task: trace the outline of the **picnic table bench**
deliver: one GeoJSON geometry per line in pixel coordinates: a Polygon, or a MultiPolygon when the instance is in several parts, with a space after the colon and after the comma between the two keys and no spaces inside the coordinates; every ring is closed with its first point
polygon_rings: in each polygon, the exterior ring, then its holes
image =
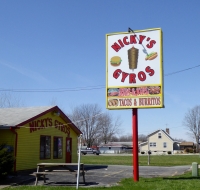
{"type": "MultiPolygon", "coordinates": [[[[73,169],[73,167],[78,167],[78,163],[38,163],[37,166],[37,171],[32,174],[36,177],[35,184],[36,186],[38,182],[38,178],[41,176],[43,176],[44,183],[46,183],[46,175],[51,174],[53,174],[55,172],[66,172],[75,173],[76,178],[77,176],[78,171],[77,169],[73,169]],[[53,166],[51,167],[56,166],[61,166],[62,168],[62,170],[57,170],[56,169],[50,170],[45,170],[45,167],[49,167],[53,166]]],[[[85,177],[84,164],[82,163],[80,163],[80,171],[79,176],[83,176],[83,181],[85,184],[85,177]]]]}

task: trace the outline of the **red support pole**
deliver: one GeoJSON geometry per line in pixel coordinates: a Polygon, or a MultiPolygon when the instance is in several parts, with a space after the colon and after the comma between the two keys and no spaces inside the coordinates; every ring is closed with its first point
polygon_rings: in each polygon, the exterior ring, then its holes
{"type": "Polygon", "coordinates": [[[138,112],[137,108],[133,108],[132,111],[132,128],[133,136],[132,134],[133,138],[133,171],[134,181],[139,181],[139,174],[138,157],[138,115],[137,111],[138,112]]]}

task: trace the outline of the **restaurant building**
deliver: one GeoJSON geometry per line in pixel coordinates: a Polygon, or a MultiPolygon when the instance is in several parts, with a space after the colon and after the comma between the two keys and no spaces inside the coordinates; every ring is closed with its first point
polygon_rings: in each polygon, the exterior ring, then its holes
{"type": "Polygon", "coordinates": [[[50,106],[48,107],[35,107],[13,108],[0,108],[0,144],[6,143],[8,151],[12,151],[15,157],[14,171],[32,169],[36,168],[36,164],[43,162],[66,163],[77,162],[77,140],[81,132],[75,125],[62,111],[58,106],[50,106]]]}

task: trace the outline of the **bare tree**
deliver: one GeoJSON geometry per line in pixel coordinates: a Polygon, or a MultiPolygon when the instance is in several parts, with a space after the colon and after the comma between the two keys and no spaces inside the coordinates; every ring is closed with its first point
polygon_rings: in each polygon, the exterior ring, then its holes
{"type": "Polygon", "coordinates": [[[100,133],[101,131],[100,136],[101,140],[106,144],[110,141],[111,141],[112,137],[113,137],[117,134],[119,133],[120,125],[121,127],[121,122],[120,117],[116,117],[115,120],[109,113],[105,113],[103,114],[97,119],[99,119],[100,129],[100,133]]]}
{"type": "Polygon", "coordinates": [[[83,135],[83,142],[89,147],[93,145],[97,145],[101,142],[107,143],[107,142],[111,140],[114,135],[118,133],[121,122],[119,117],[118,116],[115,120],[111,115],[107,113],[103,113],[101,108],[96,104],[83,104],[83,105],[72,108],[72,113],[68,115],[78,128],[82,131],[83,135]]]}
{"type": "Polygon", "coordinates": [[[189,132],[195,140],[197,145],[196,148],[196,152],[199,152],[199,145],[200,129],[200,106],[195,106],[195,107],[189,110],[188,111],[185,115],[183,122],[184,125],[189,132]]]}
{"type": "Polygon", "coordinates": [[[186,142],[187,141],[181,138],[174,138],[173,137],[174,141],[182,142],[186,142]]]}
{"type": "Polygon", "coordinates": [[[128,135],[123,135],[119,137],[119,142],[131,142],[132,140],[132,134],[128,135]]]}
{"type": "Polygon", "coordinates": [[[72,113],[73,114],[69,114],[70,119],[74,122],[77,127],[82,131],[83,135],[83,139],[86,144],[90,147],[93,143],[99,136],[100,130],[100,126],[99,119],[98,119],[102,113],[102,111],[100,107],[96,104],[83,104],[83,105],[73,108],[72,113]]]}
{"type": "Polygon", "coordinates": [[[138,141],[146,142],[147,140],[147,136],[143,134],[139,134],[141,135],[138,135],[138,141]]]}
{"type": "Polygon", "coordinates": [[[20,98],[16,97],[14,97],[11,93],[7,92],[0,92],[0,108],[3,108],[16,107],[22,106],[23,104],[20,98]]]}

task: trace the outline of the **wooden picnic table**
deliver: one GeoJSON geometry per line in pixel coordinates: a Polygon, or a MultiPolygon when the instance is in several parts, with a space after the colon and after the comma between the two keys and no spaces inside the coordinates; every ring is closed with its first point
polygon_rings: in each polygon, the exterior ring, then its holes
{"type": "MultiPolygon", "coordinates": [[[[36,178],[35,185],[37,185],[39,176],[43,176],[44,183],[46,183],[46,181],[45,176],[49,174],[53,174],[53,172],[68,172],[75,173],[75,176],[77,176],[78,169],[75,169],[72,167],[76,167],[78,168],[78,163],[38,163],[37,166],[37,170],[34,174],[36,178]],[[55,166],[59,166],[63,167],[62,170],[55,170],[57,169],[49,170],[45,170],[45,167],[49,167],[53,166],[51,167],[55,166]]],[[[82,174],[83,178],[84,183],[85,183],[85,179],[84,164],[82,163],[80,163],[80,177],[82,174]]]]}

